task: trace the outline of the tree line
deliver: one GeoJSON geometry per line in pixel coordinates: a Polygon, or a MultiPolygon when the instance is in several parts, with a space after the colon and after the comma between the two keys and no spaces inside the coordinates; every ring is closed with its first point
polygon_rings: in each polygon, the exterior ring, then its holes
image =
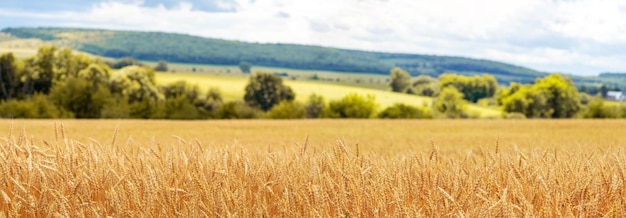
{"type": "Polygon", "coordinates": [[[433,97],[433,104],[417,107],[409,104],[399,103],[386,108],[380,108],[374,97],[351,93],[338,100],[327,101],[321,95],[311,95],[306,102],[295,102],[296,92],[284,84],[281,77],[271,73],[258,72],[251,74],[242,100],[225,102],[219,90],[208,86],[205,93],[196,85],[183,81],[161,85],[156,83],[155,70],[167,70],[167,62],[161,62],[153,70],[132,59],[121,59],[116,62],[108,62],[69,50],[48,46],[40,48],[35,56],[17,60],[11,52],[0,56],[0,117],[7,118],[124,118],[147,119],[241,119],[264,118],[286,119],[315,118],[470,118],[479,116],[469,112],[467,108],[470,103],[502,109],[504,116],[524,118],[567,118],[578,117],[601,118],[614,118],[626,116],[626,106],[605,103],[601,97],[580,93],[569,78],[556,74],[537,79],[533,84],[512,83],[507,87],[500,86],[492,75],[469,76],[447,73],[435,78],[425,75],[414,77],[401,68],[393,68],[390,72],[390,91],[433,97]]]}
{"type": "Polygon", "coordinates": [[[484,72],[496,76],[500,82],[532,82],[536,77],[546,75],[530,69],[494,61],[473,59],[460,57],[372,52],[303,45],[249,43],[237,41],[206,38],[180,34],[153,32],[117,31],[105,30],[61,28],[7,28],[2,31],[21,38],[39,38],[46,41],[62,40],[69,41],[74,48],[92,54],[113,58],[132,57],[137,59],[154,61],[165,60],[172,62],[224,65],[236,65],[243,61],[259,66],[344,72],[387,74],[391,68],[398,66],[414,75],[424,75],[437,76],[442,73],[449,72],[469,73],[484,72]],[[72,38],[85,39],[76,41],[72,38]]]}
{"type": "MultiPolygon", "coordinates": [[[[19,60],[11,52],[0,55],[0,117],[5,118],[124,118],[147,119],[241,119],[264,118],[364,118],[377,117],[375,99],[351,93],[340,100],[326,102],[322,96],[312,95],[306,103],[295,102],[295,92],[289,87],[283,84],[282,78],[274,74],[259,72],[252,74],[243,100],[225,102],[219,90],[209,87],[207,92],[201,92],[199,86],[183,81],[162,85],[156,83],[155,70],[131,59],[122,59],[115,62],[107,62],[79,53],[75,53],[66,48],[62,49],[50,46],[40,48],[35,56],[19,60]]],[[[427,112],[407,106],[399,109],[410,112],[413,117],[429,117],[427,112]]],[[[379,116],[384,117],[398,116],[391,111],[387,111],[379,116]]],[[[166,63],[160,63],[155,69],[167,69],[166,63]]]]}
{"type": "Polygon", "coordinates": [[[626,118],[626,104],[620,103],[605,103],[604,97],[608,90],[620,90],[615,88],[608,88],[604,84],[593,88],[581,85],[580,92],[571,79],[560,74],[551,74],[542,78],[537,78],[534,83],[523,84],[513,82],[507,87],[499,86],[497,81],[493,76],[486,74],[479,76],[469,76],[447,73],[441,75],[437,78],[423,75],[413,78],[405,71],[400,68],[393,68],[390,73],[391,80],[389,85],[391,91],[427,96],[435,98],[434,108],[450,117],[467,117],[467,111],[462,107],[457,106],[470,102],[501,109],[505,117],[520,118],[626,118]]]}

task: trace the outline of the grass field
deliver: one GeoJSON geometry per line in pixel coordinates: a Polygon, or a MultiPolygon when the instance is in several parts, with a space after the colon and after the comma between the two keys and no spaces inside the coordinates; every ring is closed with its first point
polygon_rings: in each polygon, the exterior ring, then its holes
{"type": "MultiPolygon", "coordinates": [[[[288,80],[309,81],[313,81],[314,76],[318,77],[317,81],[340,85],[382,90],[388,90],[389,75],[385,75],[369,73],[334,72],[333,71],[313,70],[307,70],[260,66],[252,66],[251,72],[265,72],[281,74],[288,80]]],[[[194,73],[199,73],[222,76],[237,76],[246,77],[250,74],[243,74],[238,66],[228,65],[215,65],[199,64],[177,63],[168,63],[168,68],[170,72],[194,73]]],[[[142,61],[149,66],[156,66],[157,62],[142,61]]]]}
{"type": "Polygon", "coordinates": [[[389,120],[219,121],[151,121],[129,120],[119,121],[79,120],[1,120],[0,135],[4,136],[0,143],[0,216],[78,216],[97,217],[101,216],[218,217],[443,217],[623,217],[626,210],[624,165],[626,154],[623,149],[626,139],[619,129],[626,125],[624,120],[389,120]]]}
{"type": "MultiPolygon", "coordinates": [[[[326,101],[337,100],[350,93],[357,93],[364,96],[370,94],[374,96],[381,110],[395,103],[403,103],[416,106],[422,106],[426,105],[430,106],[432,99],[420,96],[396,93],[388,91],[334,84],[324,82],[312,81],[284,80],[285,84],[290,86],[296,94],[296,100],[304,103],[311,94],[316,94],[324,96],[326,101]]],[[[224,99],[228,101],[235,100],[242,100],[245,93],[245,87],[248,81],[248,76],[213,75],[198,73],[157,73],[157,82],[161,84],[168,84],[180,80],[184,80],[197,85],[205,92],[210,87],[216,87],[220,89],[223,94],[224,99]]],[[[501,113],[499,110],[474,105],[470,105],[469,110],[474,113],[480,114],[481,117],[500,117],[501,113]]]]}

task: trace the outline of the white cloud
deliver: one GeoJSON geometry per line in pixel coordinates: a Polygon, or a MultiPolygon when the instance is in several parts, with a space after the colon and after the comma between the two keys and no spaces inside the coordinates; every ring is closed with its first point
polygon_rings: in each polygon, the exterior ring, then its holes
{"type": "Polygon", "coordinates": [[[556,71],[580,74],[594,74],[604,71],[626,71],[625,55],[620,54],[626,47],[626,2],[618,0],[571,0],[567,1],[551,0],[441,0],[437,1],[425,0],[316,0],[255,0],[218,1],[213,5],[232,10],[228,12],[208,12],[194,9],[193,1],[186,1],[174,7],[166,7],[161,4],[147,6],[141,1],[130,1],[108,0],[92,5],[90,10],[82,12],[19,13],[0,9],[0,18],[15,17],[41,21],[45,25],[52,25],[177,32],[203,36],[257,42],[273,42],[307,44],[379,51],[449,55],[455,55],[503,61],[545,71],[556,71]]]}

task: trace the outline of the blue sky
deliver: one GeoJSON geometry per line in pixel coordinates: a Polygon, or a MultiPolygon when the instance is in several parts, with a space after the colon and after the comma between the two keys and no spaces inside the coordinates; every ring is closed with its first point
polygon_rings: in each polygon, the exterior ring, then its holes
{"type": "Polygon", "coordinates": [[[548,72],[559,72],[582,75],[595,75],[601,72],[626,72],[626,0],[444,0],[305,0],[191,0],[185,1],[163,0],[64,0],[55,1],[43,0],[0,0],[0,27],[37,27],[42,26],[99,28],[174,32],[209,37],[255,42],[274,42],[329,46],[362,50],[459,56],[502,61],[548,72]]]}

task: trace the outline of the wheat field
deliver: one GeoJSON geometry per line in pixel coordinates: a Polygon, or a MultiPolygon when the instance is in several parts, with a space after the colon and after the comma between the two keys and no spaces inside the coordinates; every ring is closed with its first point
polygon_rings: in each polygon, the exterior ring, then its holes
{"type": "Polygon", "coordinates": [[[294,217],[604,217],[622,217],[626,215],[624,164],[626,157],[624,149],[626,121],[616,120],[390,120],[206,121],[0,120],[0,217],[294,217]]]}

